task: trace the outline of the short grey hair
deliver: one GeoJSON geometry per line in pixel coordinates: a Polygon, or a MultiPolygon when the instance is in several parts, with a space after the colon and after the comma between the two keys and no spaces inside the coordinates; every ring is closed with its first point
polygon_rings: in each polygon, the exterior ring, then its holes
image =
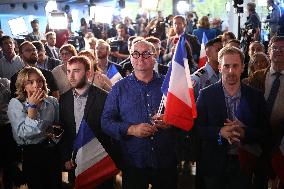
{"type": "Polygon", "coordinates": [[[221,65],[222,61],[221,61],[224,55],[227,54],[238,54],[240,56],[241,60],[242,63],[244,64],[245,55],[244,54],[239,48],[233,47],[223,47],[218,53],[218,61],[221,65]]]}
{"type": "Polygon", "coordinates": [[[155,48],[153,44],[143,39],[143,40],[138,41],[131,46],[131,52],[133,52],[133,50],[134,46],[140,43],[144,43],[145,44],[149,47],[151,48],[153,54],[154,53],[156,52],[155,48]]]}

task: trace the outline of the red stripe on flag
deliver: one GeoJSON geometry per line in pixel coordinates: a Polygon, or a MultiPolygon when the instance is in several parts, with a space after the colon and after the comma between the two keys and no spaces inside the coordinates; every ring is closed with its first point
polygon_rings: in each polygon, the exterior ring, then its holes
{"type": "Polygon", "coordinates": [[[91,167],[86,170],[82,173],[76,177],[76,181],[75,186],[76,189],[94,189],[105,181],[116,175],[119,171],[116,167],[113,161],[110,157],[111,156],[107,156],[101,160],[91,167]]]}
{"type": "Polygon", "coordinates": [[[204,57],[200,57],[199,60],[198,64],[198,68],[200,68],[204,66],[206,64],[207,58],[205,55],[204,57]]]}
{"type": "MultiPolygon", "coordinates": [[[[168,124],[170,124],[182,129],[188,131],[193,127],[193,118],[196,117],[196,111],[194,101],[193,99],[192,102],[193,109],[185,103],[170,92],[168,92],[167,97],[166,107],[164,117],[164,121],[168,124]]],[[[190,91],[190,96],[192,100],[193,95],[193,91],[189,89],[190,91]]]]}

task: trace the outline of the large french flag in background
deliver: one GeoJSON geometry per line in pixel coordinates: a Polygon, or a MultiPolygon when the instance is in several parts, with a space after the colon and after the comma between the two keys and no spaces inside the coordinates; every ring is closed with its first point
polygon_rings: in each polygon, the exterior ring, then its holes
{"type": "Polygon", "coordinates": [[[165,97],[166,95],[165,106],[164,121],[168,124],[170,124],[187,131],[193,127],[193,120],[197,115],[192,84],[191,80],[189,67],[188,63],[187,54],[185,46],[186,40],[184,35],[181,35],[179,40],[171,63],[162,87],[162,91],[165,97]]]}
{"type": "Polygon", "coordinates": [[[109,179],[118,173],[118,170],[115,165],[113,161],[109,156],[88,125],[84,118],[82,119],[79,130],[76,137],[74,144],[74,148],[75,162],[77,165],[75,172],[76,177],[75,186],[76,189],[93,189],[105,181],[109,179]]]}
{"type": "Polygon", "coordinates": [[[198,64],[199,69],[200,68],[202,67],[206,64],[207,58],[205,50],[205,45],[207,44],[208,40],[207,36],[206,36],[205,32],[203,32],[202,43],[201,45],[200,56],[198,64]]]}
{"type": "Polygon", "coordinates": [[[109,78],[113,85],[119,80],[123,78],[122,77],[121,75],[114,64],[111,64],[107,72],[107,77],[109,78]]]}

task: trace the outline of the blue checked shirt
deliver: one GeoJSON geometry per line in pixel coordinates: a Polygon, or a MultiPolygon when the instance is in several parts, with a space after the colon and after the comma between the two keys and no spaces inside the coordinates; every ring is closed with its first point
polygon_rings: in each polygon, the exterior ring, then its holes
{"type": "Polygon", "coordinates": [[[162,97],[161,86],[164,78],[155,73],[153,79],[147,84],[144,83],[136,79],[135,75],[132,73],[131,75],[117,82],[108,95],[105,105],[102,117],[102,128],[105,133],[118,140],[119,140],[123,155],[124,160],[128,166],[140,168],[152,168],[156,169],[161,168],[171,168],[175,166],[176,161],[174,143],[175,139],[174,138],[173,128],[161,130],[161,128],[154,136],[143,138],[127,135],[128,128],[132,125],[143,123],[151,123],[150,119],[155,111],[157,111],[162,97]]]}

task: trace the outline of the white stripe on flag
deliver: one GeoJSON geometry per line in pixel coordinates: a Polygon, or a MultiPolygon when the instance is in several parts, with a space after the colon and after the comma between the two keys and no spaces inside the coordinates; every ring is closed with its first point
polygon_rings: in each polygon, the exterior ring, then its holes
{"type": "Polygon", "coordinates": [[[189,94],[189,89],[185,69],[186,68],[177,63],[175,63],[175,66],[172,66],[172,73],[170,79],[169,88],[169,92],[170,92],[185,103],[186,104],[191,107],[192,105],[191,100],[189,94]]]}
{"type": "Polygon", "coordinates": [[[108,155],[107,153],[97,138],[95,138],[81,148],[78,151],[76,157],[76,162],[77,166],[75,170],[75,174],[76,176],[80,174],[98,162],[108,155]]]}
{"type": "Polygon", "coordinates": [[[120,73],[118,71],[110,80],[113,85],[118,81],[121,79],[122,79],[122,77],[120,73]]]}

